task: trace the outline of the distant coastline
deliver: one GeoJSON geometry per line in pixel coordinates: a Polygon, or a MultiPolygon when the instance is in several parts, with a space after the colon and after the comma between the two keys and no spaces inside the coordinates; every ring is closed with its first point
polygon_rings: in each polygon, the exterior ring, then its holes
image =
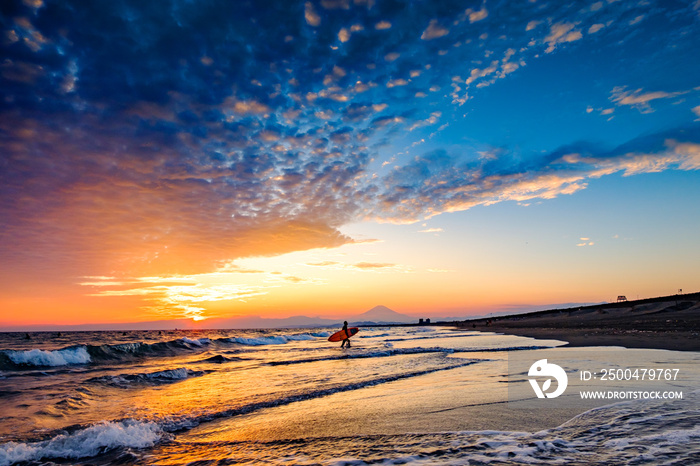
{"type": "Polygon", "coordinates": [[[688,293],[654,298],[534,312],[523,314],[474,319],[448,323],[444,322],[438,323],[453,325],[462,328],[516,335],[544,339],[554,339],[567,341],[569,346],[581,347],[590,346],[620,346],[630,348],[641,348],[689,351],[700,351],[700,293],[688,293]]]}

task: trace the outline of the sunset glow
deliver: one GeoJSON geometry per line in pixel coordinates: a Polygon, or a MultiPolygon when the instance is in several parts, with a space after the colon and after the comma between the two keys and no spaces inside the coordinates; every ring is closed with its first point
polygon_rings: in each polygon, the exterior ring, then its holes
{"type": "Polygon", "coordinates": [[[618,295],[645,297],[699,290],[700,172],[700,3],[694,2],[469,2],[308,1],[304,2],[143,2],[139,4],[16,0],[0,7],[0,327],[190,319],[206,327],[206,319],[242,316],[284,317],[300,315],[342,318],[381,304],[416,317],[459,317],[540,305],[610,301],[618,295]]]}

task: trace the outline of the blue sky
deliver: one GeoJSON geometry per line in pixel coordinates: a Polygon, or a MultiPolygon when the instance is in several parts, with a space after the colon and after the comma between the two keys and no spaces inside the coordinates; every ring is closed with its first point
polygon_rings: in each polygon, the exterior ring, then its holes
{"type": "MultiPolygon", "coordinates": [[[[0,6],[0,202],[2,299],[19,309],[35,309],[38,297],[83,303],[81,310],[115,299],[131,318],[160,315],[224,313],[269,312],[333,308],[330,290],[351,278],[304,275],[304,266],[284,273],[289,287],[314,284],[304,292],[237,282],[243,274],[227,277],[230,293],[194,305],[193,291],[208,287],[192,276],[229,272],[250,258],[275,259],[250,272],[280,274],[285,255],[309,251],[337,252],[353,246],[374,248],[372,264],[352,256],[374,279],[391,290],[412,285],[418,270],[440,270],[458,284],[469,280],[469,273],[451,264],[454,257],[470,257],[459,238],[470,237],[476,250],[499,240],[491,256],[527,275],[533,261],[588,270],[625,248],[589,237],[638,238],[630,255],[649,254],[655,267],[678,268],[680,277],[652,273],[613,284],[651,294],[672,291],[684,275],[686,288],[694,286],[690,261],[699,249],[687,232],[698,231],[700,147],[700,1],[497,2],[348,0],[244,2],[215,1],[109,2],[14,0],[0,6]],[[189,276],[189,303],[152,304],[167,293],[157,282],[189,276]],[[527,228],[534,243],[550,237],[534,254],[505,253],[527,228]],[[440,243],[432,267],[417,253],[437,238],[440,243]],[[560,219],[569,215],[581,232],[567,231],[560,219]],[[682,246],[685,252],[669,252],[668,242],[682,246]],[[623,232],[627,224],[639,227],[634,235],[623,232]]],[[[517,302],[572,301],[535,285],[502,298],[495,292],[458,295],[435,311],[473,309],[517,302]]],[[[611,293],[594,282],[564,290],[586,302],[611,293]]],[[[417,312],[428,305],[429,286],[397,304],[417,312]]],[[[490,280],[506,283],[519,275],[492,270],[490,280]]],[[[475,254],[476,268],[489,258],[475,254]]],[[[365,305],[348,298],[346,308],[365,305]]]]}

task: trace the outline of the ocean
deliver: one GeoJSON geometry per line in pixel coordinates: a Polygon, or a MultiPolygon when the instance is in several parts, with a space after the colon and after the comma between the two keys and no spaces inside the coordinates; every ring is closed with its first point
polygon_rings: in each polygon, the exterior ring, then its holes
{"type": "MultiPolygon", "coordinates": [[[[514,408],[508,401],[509,359],[514,353],[537,361],[546,349],[562,346],[563,342],[438,327],[362,328],[348,350],[328,341],[329,329],[89,332],[49,332],[0,334],[0,464],[133,464],[166,465],[273,464],[278,465],[451,464],[669,464],[700,464],[700,381],[694,376],[675,381],[673,387],[685,390],[682,400],[629,400],[584,408],[572,402],[560,409],[514,408]]],[[[700,362],[698,353],[616,348],[615,354],[642,367],[658,365],[678,367],[686,373],[700,362]]],[[[574,360],[586,360],[591,350],[560,348],[574,360]]]]}

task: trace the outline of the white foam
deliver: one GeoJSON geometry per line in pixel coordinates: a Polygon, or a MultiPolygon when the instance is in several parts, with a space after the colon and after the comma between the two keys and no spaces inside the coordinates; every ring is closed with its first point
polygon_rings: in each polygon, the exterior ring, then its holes
{"type": "Polygon", "coordinates": [[[183,336],[182,340],[186,343],[198,346],[201,346],[205,344],[209,344],[210,343],[210,339],[206,338],[196,339],[191,339],[183,336]]]}
{"type": "Polygon", "coordinates": [[[291,341],[309,341],[318,338],[328,337],[332,334],[328,332],[316,332],[310,333],[284,335],[279,335],[259,337],[249,338],[239,337],[227,338],[226,341],[251,346],[274,345],[285,344],[291,341]]]}
{"type": "Polygon", "coordinates": [[[59,366],[81,364],[86,364],[92,361],[85,346],[81,346],[50,351],[36,349],[25,351],[7,351],[6,354],[15,364],[25,364],[37,366],[59,366]]]}
{"type": "Polygon", "coordinates": [[[229,341],[245,345],[256,346],[276,344],[284,344],[288,341],[285,337],[281,336],[268,336],[270,337],[250,338],[244,338],[240,337],[230,338],[229,341]]]}
{"type": "Polygon", "coordinates": [[[122,447],[143,448],[152,446],[164,436],[163,432],[157,424],[150,422],[143,422],[129,420],[120,422],[103,422],[71,434],[57,436],[49,440],[35,443],[23,443],[11,442],[0,445],[0,466],[10,465],[17,462],[26,461],[35,461],[45,458],[82,458],[91,457],[111,449],[122,447]]]}
{"type": "Polygon", "coordinates": [[[163,379],[182,380],[188,378],[188,373],[187,369],[183,367],[184,368],[179,368],[170,370],[166,370],[147,374],[147,377],[153,379],[163,379]]]}
{"type": "Polygon", "coordinates": [[[363,335],[359,337],[361,338],[379,338],[389,336],[391,335],[388,333],[380,333],[382,334],[370,335],[363,335]]]}
{"type": "Polygon", "coordinates": [[[307,334],[299,334],[297,335],[291,335],[283,336],[283,338],[285,338],[290,341],[297,341],[312,340],[315,338],[311,335],[307,334]]]}

